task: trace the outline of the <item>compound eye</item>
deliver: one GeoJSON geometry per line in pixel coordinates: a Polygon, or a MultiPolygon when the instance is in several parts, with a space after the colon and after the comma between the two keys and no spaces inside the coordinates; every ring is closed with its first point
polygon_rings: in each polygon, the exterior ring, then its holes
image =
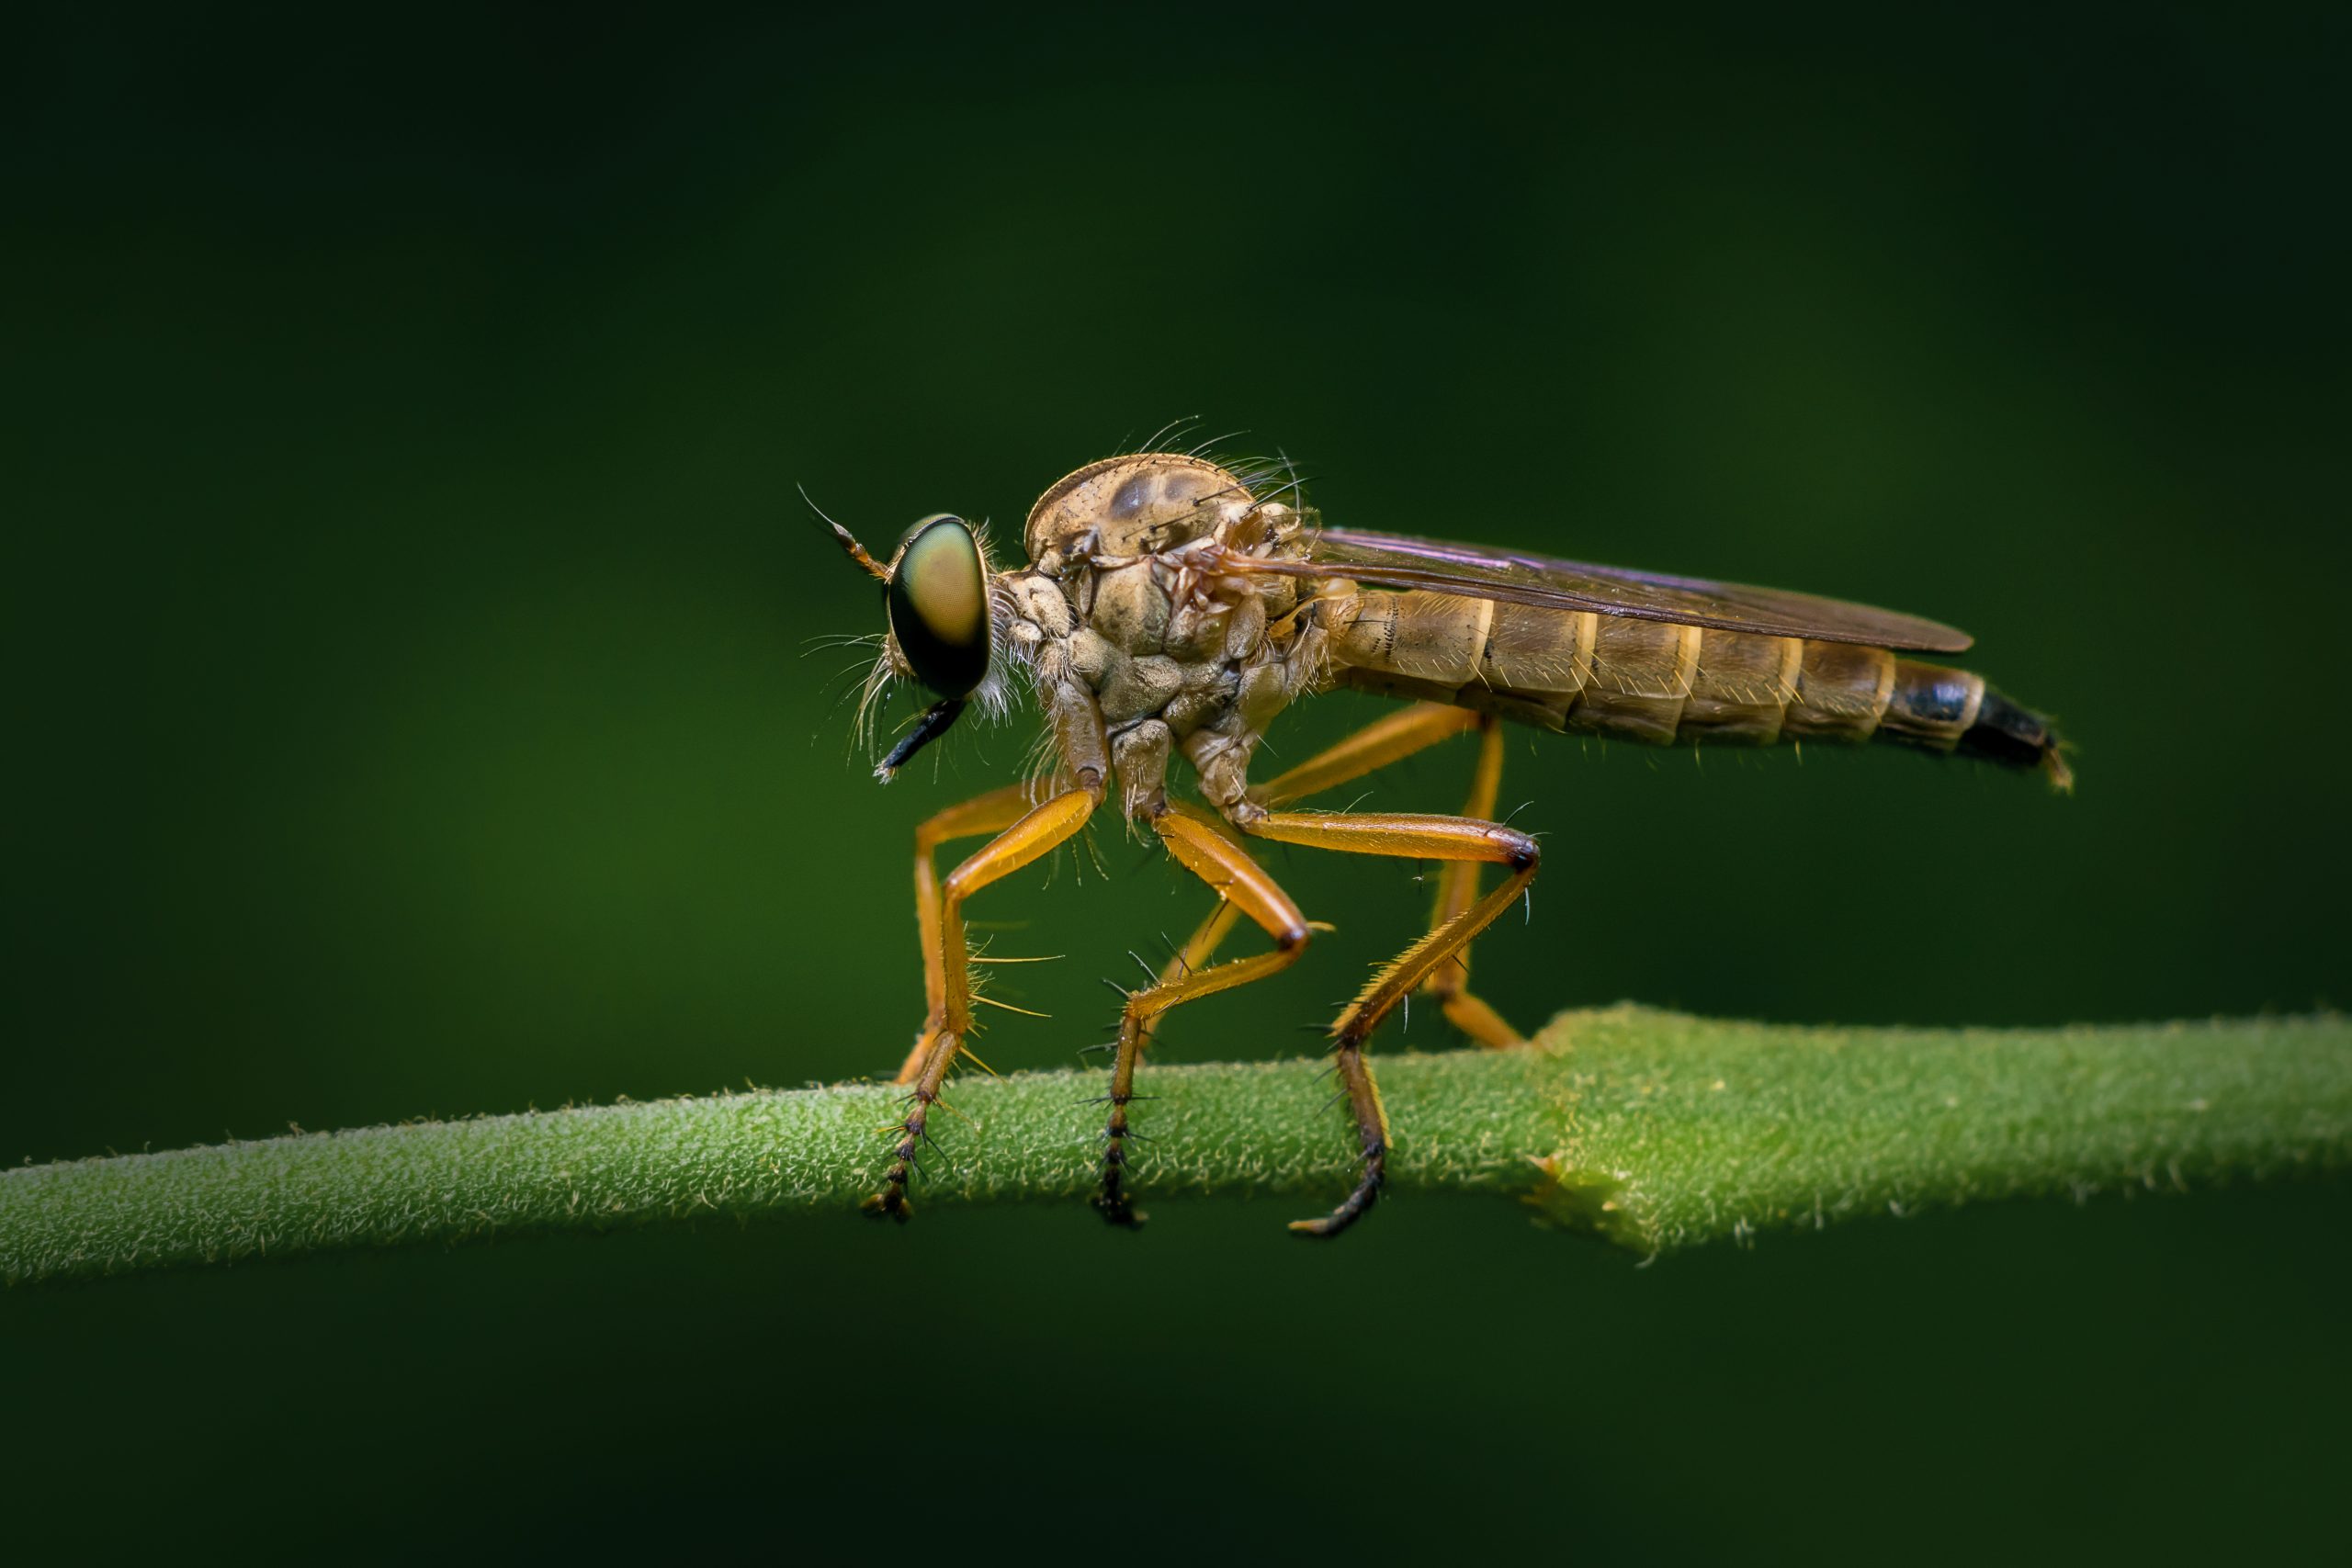
{"type": "Polygon", "coordinates": [[[909,534],[895,560],[886,592],[890,626],[900,650],[922,683],[943,697],[965,697],[978,686],[988,672],[990,629],[985,570],[978,545],[969,526],[956,516],[942,513],[922,520],[909,534]]]}

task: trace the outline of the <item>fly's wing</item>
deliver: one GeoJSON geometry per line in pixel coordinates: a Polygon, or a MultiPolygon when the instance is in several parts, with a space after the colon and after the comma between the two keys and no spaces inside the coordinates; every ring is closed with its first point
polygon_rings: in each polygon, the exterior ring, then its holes
{"type": "Polygon", "coordinates": [[[1369,586],[1404,590],[1419,589],[1539,606],[1776,637],[1954,654],[1972,646],[1969,636],[1947,626],[1899,613],[1787,591],[1652,573],[1415,536],[1327,527],[1313,531],[1306,560],[1232,559],[1235,569],[1305,577],[1345,576],[1369,586]]]}

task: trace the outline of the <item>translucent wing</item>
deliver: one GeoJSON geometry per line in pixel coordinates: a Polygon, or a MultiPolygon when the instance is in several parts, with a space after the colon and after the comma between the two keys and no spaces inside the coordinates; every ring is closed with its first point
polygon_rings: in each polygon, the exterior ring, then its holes
{"type": "Polygon", "coordinates": [[[1428,590],[1545,607],[1771,636],[1901,649],[1955,653],[1968,649],[1973,639],[1951,626],[1899,613],[1792,592],[1582,563],[1479,546],[1326,526],[1313,531],[1306,560],[1236,560],[1239,569],[1308,577],[1345,576],[1372,587],[1428,590]]]}

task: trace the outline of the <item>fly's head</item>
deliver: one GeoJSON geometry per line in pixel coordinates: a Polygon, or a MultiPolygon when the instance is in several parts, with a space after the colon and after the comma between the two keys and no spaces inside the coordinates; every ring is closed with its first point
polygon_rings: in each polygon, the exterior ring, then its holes
{"type": "Polygon", "coordinates": [[[874,710],[894,684],[909,682],[920,684],[935,699],[876,766],[876,775],[887,783],[919,750],[946,732],[972,702],[1000,706],[1002,683],[998,666],[998,600],[988,559],[986,534],[956,515],[942,513],[922,518],[909,530],[887,563],[876,559],[842,525],[824,519],[847,556],[882,584],[887,621],[880,654],[865,682],[857,722],[860,734],[867,732],[874,710]]]}

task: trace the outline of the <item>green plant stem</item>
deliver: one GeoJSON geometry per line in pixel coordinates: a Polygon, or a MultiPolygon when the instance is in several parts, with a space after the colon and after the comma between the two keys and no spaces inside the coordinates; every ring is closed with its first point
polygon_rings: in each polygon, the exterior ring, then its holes
{"type": "MultiPolygon", "coordinates": [[[[1548,1220],[1646,1254],[1767,1229],[1990,1198],[2190,1186],[2343,1169],[2352,1159],[2352,1025],[2331,1017],[2017,1032],[1804,1029],[1705,1021],[1631,1007],[1562,1015],[1529,1050],[1390,1055],[1379,1066],[1395,1130],[1392,1186],[1524,1199],[1548,1220]]],[[[14,1169],[0,1176],[0,1277],[20,1283],[187,1264],[728,1214],[854,1208],[878,1178],[899,1091],[882,1085],[723,1095],[358,1130],[14,1169]]],[[[1278,1193],[1309,1213],[1346,1188],[1353,1149],[1317,1060],[1149,1069],[1134,1176],[1141,1195],[1278,1193]]],[[[1077,1200],[1093,1190],[1102,1072],[961,1077],[917,1201],[923,1210],[989,1200],[1077,1200]]]]}

